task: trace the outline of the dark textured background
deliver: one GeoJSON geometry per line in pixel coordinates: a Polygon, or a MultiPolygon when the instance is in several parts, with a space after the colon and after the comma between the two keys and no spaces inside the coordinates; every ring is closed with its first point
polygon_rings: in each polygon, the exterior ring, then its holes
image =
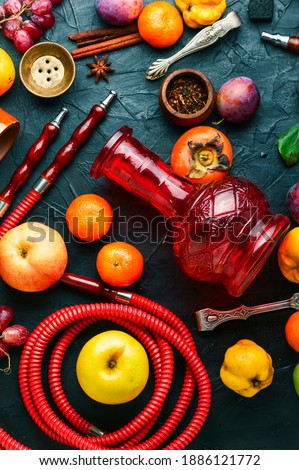
{"type": "MultiPolygon", "coordinates": [[[[231,298],[221,285],[208,285],[190,280],[175,265],[170,244],[163,244],[163,227],[156,242],[148,240],[138,245],[145,258],[145,268],[143,276],[133,289],[169,308],[184,320],[194,335],[200,356],[210,376],[213,391],[211,411],[202,430],[190,445],[189,449],[299,449],[298,422],[299,400],[293,388],[292,371],[299,357],[286,343],[283,329],[291,310],[263,314],[243,321],[229,322],[206,334],[197,331],[193,312],[207,306],[223,309],[236,307],[241,304],[254,305],[287,298],[299,288],[285,280],[278,267],[276,251],[241,298],[231,298]],[[218,376],[226,349],[241,338],[248,338],[263,346],[272,357],[275,373],[272,385],[251,399],[243,398],[225,387],[218,376]]],[[[86,65],[93,58],[77,61],[75,82],[66,94],[58,98],[48,100],[35,97],[23,87],[18,74],[14,86],[0,100],[0,106],[20,120],[21,130],[14,147],[0,164],[1,190],[39,135],[44,124],[52,119],[64,104],[70,110],[58,137],[36,168],[17,198],[17,202],[26,194],[41,173],[51,162],[56,153],[69,138],[76,126],[83,121],[93,105],[105,98],[111,88],[116,90],[119,96],[110,109],[109,114],[71,164],[59,177],[56,183],[27,217],[52,225],[66,237],[69,256],[68,271],[97,278],[95,263],[96,254],[105,240],[89,244],[79,243],[69,237],[64,218],[65,210],[74,197],[87,192],[95,192],[107,198],[118,213],[115,218],[113,236],[116,240],[134,240],[131,227],[117,226],[118,216],[146,216],[150,222],[158,212],[105,178],[95,181],[90,176],[91,165],[102,146],[112,133],[125,124],[133,128],[134,134],[142,143],[167,161],[174,143],[184,130],[172,125],[163,118],[156,97],[162,80],[150,82],[145,79],[145,70],[157,57],[167,57],[181,48],[197,32],[187,27],[179,42],[168,50],[158,50],[144,43],[109,54],[114,73],[109,75],[109,83],[102,81],[98,84],[86,76],[88,69],[86,65]]],[[[265,24],[249,23],[247,12],[248,1],[228,1],[227,13],[233,9],[242,17],[243,25],[206,50],[189,56],[174,64],[168,72],[185,67],[198,68],[211,79],[216,90],[227,80],[238,75],[250,76],[256,83],[261,93],[261,104],[256,116],[245,125],[235,126],[223,122],[221,129],[231,140],[234,151],[232,174],[244,176],[256,183],[264,192],[274,212],[287,213],[285,199],[288,189],[298,180],[299,166],[287,168],[277,152],[277,138],[298,120],[298,56],[261,42],[260,35],[263,30],[288,35],[299,35],[298,1],[294,0],[276,0],[273,22],[265,24]]],[[[151,394],[150,384],[134,404],[106,407],[92,402],[79,389],[74,370],[76,356],[83,342],[92,334],[112,325],[96,325],[78,339],[67,358],[63,376],[66,393],[78,411],[98,425],[113,430],[126,423],[151,394]]],[[[9,376],[0,375],[0,424],[14,437],[33,449],[58,449],[58,445],[42,434],[32,421],[23,405],[19,394],[17,372],[20,350],[15,349],[12,354],[13,373],[9,376]]],[[[0,282],[0,302],[14,307],[15,322],[24,324],[32,331],[41,320],[55,310],[68,305],[96,300],[59,284],[45,292],[30,294],[17,291],[0,282]]],[[[55,7],[56,25],[44,35],[44,40],[62,43],[70,52],[74,45],[68,38],[68,34],[103,26],[95,12],[92,0],[65,0],[62,5],[55,7]]],[[[21,56],[0,33],[0,45],[11,54],[17,69],[21,56]]],[[[182,364],[177,361],[175,387],[179,386],[182,375],[182,364]]],[[[159,421],[163,421],[171,409],[174,391],[159,421]]],[[[219,118],[215,112],[206,123],[210,124],[219,118]]]]}

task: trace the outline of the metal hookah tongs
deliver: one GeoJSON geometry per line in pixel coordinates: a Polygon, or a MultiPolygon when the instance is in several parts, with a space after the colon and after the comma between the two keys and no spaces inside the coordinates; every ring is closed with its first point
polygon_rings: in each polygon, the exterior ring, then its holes
{"type": "Polygon", "coordinates": [[[146,78],[150,80],[154,80],[164,76],[170,66],[177,61],[190,54],[201,50],[209,46],[214,43],[220,38],[224,36],[231,30],[239,27],[242,23],[241,19],[235,11],[232,11],[224,18],[215,22],[212,26],[208,26],[204,28],[198,33],[179,51],[169,58],[163,59],[158,59],[152,63],[146,72],[146,78]]]}
{"type": "Polygon", "coordinates": [[[67,164],[69,164],[79,149],[88,139],[101,120],[106,116],[109,105],[117,95],[115,91],[110,91],[109,95],[99,104],[94,105],[85,120],[76,128],[68,142],[58,151],[52,163],[42,174],[30,191],[15,209],[13,210],[0,227],[0,238],[9,230],[15,227],[38,201],[41,197],[53,184],[59,174],[67,164]]]}
{"type": "Polygon", "coordinates": [[[45,125],[40,136],[28,151],[25,158],[15,171],[12,176],[8,184],[0,194],[0,217],[3,217],[10,205],[12,204],[13,200],[21,186],[26,182],[34,166],[39,162],[51,143],[57,135],[60,129],[60,126],[63,119],[68,112],[68,108],[63,107],[57,116],[50,122],[45,125]]]}
{"type": "Polygon", "coordinates": [[[230,320],[245,320],[250,316],[262,313],[284,309],[292,308],[297,310],[299,307],[299,293],[295,293],[290,299],[264,304],[258,306],[248,307],[243,305],[235,309],[224,311],[215,310],[210,308],[206,308],[196,311],[195,313],[198,329],[200,331],[211,331],[219,325],[230,320]]]}

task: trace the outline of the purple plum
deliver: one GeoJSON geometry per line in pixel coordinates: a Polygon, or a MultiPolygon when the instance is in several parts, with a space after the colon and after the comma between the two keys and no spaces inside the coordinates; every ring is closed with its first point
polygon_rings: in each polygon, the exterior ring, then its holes
{"type": "Polygon", "coordinates": [[[290,188],[287,194],[286,199],[286,204],[290,215],[293,220],[298,224],[299,224],[299,182],[297,182],[290,188]]]}
{"type": "Polygon", "coordinates": [[[242,76],[240,77],[236,77],[228,81],[222,85],[217,95],[216,106],[219,115],[227,121],[233,123],[243,123],[250,119],[254,115],[258,108],[260,103],[260,94],[256,85],[252,79],[242,76]]]}
{"type": "Polygon", "coordinates": [[[132,22],[137,19],[141,12],[143,8],[143,0],[95,0],[95,8],[98,14],[103,21],[108,24],[114,26],[124,26],[132,22]]]}

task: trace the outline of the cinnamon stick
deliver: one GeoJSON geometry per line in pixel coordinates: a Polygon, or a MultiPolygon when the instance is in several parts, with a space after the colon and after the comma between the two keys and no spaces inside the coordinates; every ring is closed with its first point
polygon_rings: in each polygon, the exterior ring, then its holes
{"type": "Polygon", "coordinates": [[[84,47],[89,45],[99,43],[105,41],[116,38],[113,36],[104,36],[100,38],[97,38],[83,39],[77,40],[77,47],[84,47]]]}
{"type": "Polygon", "coordinates": [[[84,58],[89,56],[108,52],[137,44],[143,42],[143,40],[139,34],[140,33],[132,33],[134,34],[129,34],[121,37],[90,45],[76,49],[72,51],[72,55],[75,60],[78,59],[84,58]]]}
{"type": "Polygon", "coordinates": [[[128,25],[117,27],[107,27],[90,30],[85,31],[74,34],[69,35],[68,37],[70,40],[80,42],[86,40],[98,38],[114,38],[122,36],[133,33],[138,32],[137,22],[134,22],[128,25]]]}

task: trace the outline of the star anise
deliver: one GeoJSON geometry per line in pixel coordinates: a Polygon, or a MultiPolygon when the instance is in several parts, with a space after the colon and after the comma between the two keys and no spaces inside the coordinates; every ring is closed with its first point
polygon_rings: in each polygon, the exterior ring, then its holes
{"type": "Polygon", "coordinates": [[[87,77],[94,76],[95,76],[95,80],[97,84],[101,78],[104,78],[108,83],[108,79],[107,74],[115,71],[115,69],[110,67],[110,62],[108,62],[108,55],[103,56],[102,60],[101,58],[100,60],[95,54],[94,59],[94,63],[86,63],[86,64],[91,70],[87,75],[87,77]]]}

